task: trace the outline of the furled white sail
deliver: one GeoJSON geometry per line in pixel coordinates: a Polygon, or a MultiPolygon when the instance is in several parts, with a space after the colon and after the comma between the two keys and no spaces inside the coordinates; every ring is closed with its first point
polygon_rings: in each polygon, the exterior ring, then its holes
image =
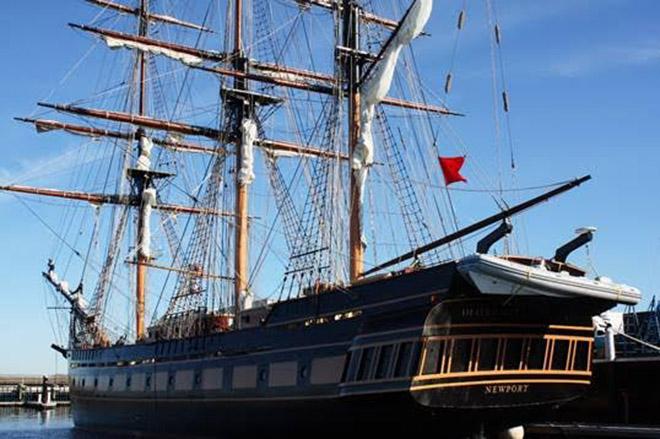
{"type": "Polygon", "coordinates": [[[87,307],[87,303],[80,288],[72,292],[67,281],[63,280],[59,280],[58,274],[54,271],[54,265],[49,267],[48,272],[43,274],[46,278],[56,290],[62,294],[65,298],[75,309],[80,316],[86,317],[88,316],[87,307]]]}
{"type": "Polygon", "coordinates": [[[307,157],[311,158],[318,157],[313,154],[296,151],[284,150],[277,150],[269,147],[261,146],[261,150],[265,153],[268,158],[274,161],[279,158],[303,158],[307,157]]]}
{"type": "Polygon", "coordinates": [[[137,160],[137,169],[143,171],[149,171],[151,168],[151,153],[153,148],[153,144],[152,139],[146,136],[142,136],[140,139],[140,154],[137,160]]]}
{"type": "MultiPolygon", "coordinates": [[[[142,225],[138,251],[141,257],[151,258],[151,229],[150,224],[152,209],[156,204],[157,197],[155,188],[145,188],[142,194],[142,203],[143,207],[141,211],[141,219],[142,225]]],[[[137,161],[136,168],[141,171],[151,171],[151,154],[153,147],[152,139],[146,136],[140,136],[140,153],[137,161]]]]}
{"type": "Polygon", "coordinates": [[[238,180],[241,185],[249,185],[255,180],[254,169],[254,157],[253,155],[254,143],[257,137],[257,126],[254,120],[246,117],[242,122],[241,127],[242,138],[241,147],[241,162],[238,176],[238,180]]]}
{"type": "Polygon", "coordinates": [[[114,49],[126,48],[129,49],[134,49],[154,54],[168,57],[181,62],[187,65],[195,66],[200,64],[203,62],[202,58],[189,54],[153,45],[141,43],[124,39],[106,36],[102,36],[109,48],[114,49]]]}
{"type": "Polygon", "coordinates": [[[376,65],[370,75],[364,82],[360,89],[361,95],[361,113],[359,139],[352,157],[352,168],[358,181],[361,198],[363,193],[369,167],[374,163],[374,144],[372,132],[373,120],[375,116],[375,108],[387,95],[391,87],[395,70],[401,50],[422,32],[431,15],[433,0],[416,0],[408,12],[396,34],[389,43],[381,59],[376,65]]]}
{"type": "Polygon", "coordinates": [[[143,226],[141,229],[141,233],[139,245],[139,250],[140,255],[146,258],[151,258],[151,229],[150,224],[152,209],[156,204],[157,197],[155,188],[148,188],[143,191],[142,200],[143,207],[142,210],[142,219],[141,219],[143,226]]]}

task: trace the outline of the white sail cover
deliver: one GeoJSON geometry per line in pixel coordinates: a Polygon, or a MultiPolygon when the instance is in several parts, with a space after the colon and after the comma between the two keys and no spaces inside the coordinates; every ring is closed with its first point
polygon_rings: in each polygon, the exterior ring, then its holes
{"type": "Polygon", "coordinates": [[[374,163],[374,145],[372,131],[372,126],[375,113],[375,108],[387,95],[391,87],[397,62],[402,49],[411,43],[413,39],[420,35],[431,15],[433,0],[415,0],[397,32],[387,47],[381,59],[361,87],[361,112],[360,127],[358,143],[354,151],[352,159],[352,167],[358,181],[361,200],[369,168],[374,163]]]}
{"type": "Polygon", "coordinates": [[[257,137],[257,126],[254,120],[246,118],[242,120],[241,129],[242,136],[241,149],[241,161],[238,176],[238,180],[241,185],[249,185],[255,180],[254,169],[254,157],[253,155],[254,143],[257,137]]]}
{"type": "Polygon", "coordinates": [[[142,225],[139,246],[139,254],[146,258],[151,258],[151,229],[150,224],[152,209],[156,204],[156,192],[155,188],[148,188],[143,191],[142,200],[143,207],[142,210],[142,219],[141,217],[142,225]]]}
{"type": "Polygon", "coordinates": [[[84,316],[87,316],[87,303],[80,288],[75,291],[71,291],[68,281],[62,280],[60,281],[56,272],[51,268],[45,275],[48,280],[55,288],[59,292],[65,297],[67,301],[77,309],[78,313],[84,316]]]}
{"type": "Polygon", "coordinates": [[[151,154],[153,147],[153,143],[151,139],[145,135],[140,138],[140,154],[137,160],[137,169],[143,171],[149,171],[151,168],[151,154]]]}
{"type": "MultiPolygon", "coordinates": [[[[140,255],[146,258],[151,258],[151,229],[150,224],[152,209],[155,206],[157,197],[155,188],[146,188],[142,194],[142,204],[143,204],[141,221],[142,223],[141,234],[139,238],[139,246],[138,251],[140,255]]],[[[139,141],[140,143],[140,153],[137,161],[136,168],[141,171],[150,171],[152,163],[151,160],[151,154],[153,147],[152,139],[146,136],[142,136],[139,141]]]]}
{"type": "Polygon", "coordinates": [[[103,36],[103,38],[110,49],[119,49],[124,48],[129,49],[133,49],[158,55],[162,55],[181,62],[187,65],[196,66],[203,62],[202,58],[189,54],[153,45],[141,43],[124,39],[106,36],[103,36]]]}

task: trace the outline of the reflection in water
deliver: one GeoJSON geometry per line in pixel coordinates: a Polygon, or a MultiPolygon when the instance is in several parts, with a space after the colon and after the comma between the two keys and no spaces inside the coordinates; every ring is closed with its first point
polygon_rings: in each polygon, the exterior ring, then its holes
{"type": "Polygon", "coordinates": [[[89,433],[74,429],[69,407],[60,407],[50,410],[42,411],[16,407],[0,407],[0,438],[7,439],[39,439],[43,438],[64,439],[82,439],[103,438],[108,439],[117,437],[118,436],[102,435],[95,433],[89,433]]]}
{"type": "Polygon", "coordinates": [[[17,407],[5,407],[0,409],[0,436],[7,438],[39,438],[43,437],[56,438],[61,438],[78,437],[73,432],[73,425],[68,407],[60,407],[52,410],[42,411],[17,407]]]}

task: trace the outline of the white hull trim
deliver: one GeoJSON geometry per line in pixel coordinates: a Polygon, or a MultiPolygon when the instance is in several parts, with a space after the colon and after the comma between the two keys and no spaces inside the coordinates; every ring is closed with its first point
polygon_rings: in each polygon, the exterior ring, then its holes
{"type": "Polygon", "coordinates": [[[515,263],[495,256],[480,254],[475,254],[459,260],[457,266],[460,273],[477,287],[481,293],[496,295],[534,295],[565,298],[589,297],[617,302],[617,303],[633,305],[639,303],[642,294],[636,288],[607,281],[572,276],[565,272],[558,273],[542,268],[515,263]]]}

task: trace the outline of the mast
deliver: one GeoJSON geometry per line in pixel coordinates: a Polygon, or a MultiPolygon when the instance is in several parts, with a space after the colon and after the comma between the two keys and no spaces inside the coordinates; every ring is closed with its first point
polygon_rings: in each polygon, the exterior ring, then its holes
{"type": "MultiPolygon", "coordinates": [[[[351,161],[357,145],[360,127],[360,94],[358,85],[361,75],[361,70],[359,60],[355,55],[359,49],[359,7],[354,0],[343,0],[342,14],[343,34],[343,45],[349,49],[350,53],[343,58],[346,78],[348,86],[349,114],[348,132],[349,136],[349,154],[351,161]]],[[[349,209],[350,221],[349,250],[350,254],[349,271],[351,282],[358,280],[362,274],[363,270],[364,249],[362,241],[361,206],[361,198],[360,189],[355,172],[350,171],[350,200],[349,209]]]]}
{"type": "MultiPolygon", "coordinates": [[[[237,135],[236,148],[235,208],[236,223],[235,236],[235,263],[234,302],[235,306],[234,323],[236,329],[240,327],[241,298],[246,292],[248,284],[248,217],[249,185],[240,181],[238,169],[243,160],[242,136],[237,135]]],[[[235,0],[233,66],[236,71],[247,72],[247,64],[243,54],[242,28],[243,22],[243,0],[235,0]]],[[[234,105],[234,121],[237,133],[248,110],[244,101],[238,99],[234,105]]],[[[243,77],[236,77],[234,81],[234,89],[241,91],[247,90],[247,80],[243,77]]]]}
{"type": "MultiPolygon", "coordinates": [[[[136,297],[136,340],[144,339],[145,335],[144,321],[147,273],[150,256],[147,249],[143,248],[146,240],[144,239],[150,226],[147,220],[146,209],[150,209],[145,202],[145,192],[150,184],[147,173],[136,173],[133,178],[138,193],[143,200],[140,204],[138,216],[137,237],[136,297]]],[[[138,51],[139,77],[139,116],[145,116],[147,111],[147,55],[145,51],[138,51]]],[[[148,13],[148,0],[140,0],[139,17],[139,37],[147,37],[149,24],[148,13]]],[[[137,135],[137,139],[140,149],[140,158],[144,155],[143,146],[146,141],[144,130],[140,128],[137,135]]]]}

